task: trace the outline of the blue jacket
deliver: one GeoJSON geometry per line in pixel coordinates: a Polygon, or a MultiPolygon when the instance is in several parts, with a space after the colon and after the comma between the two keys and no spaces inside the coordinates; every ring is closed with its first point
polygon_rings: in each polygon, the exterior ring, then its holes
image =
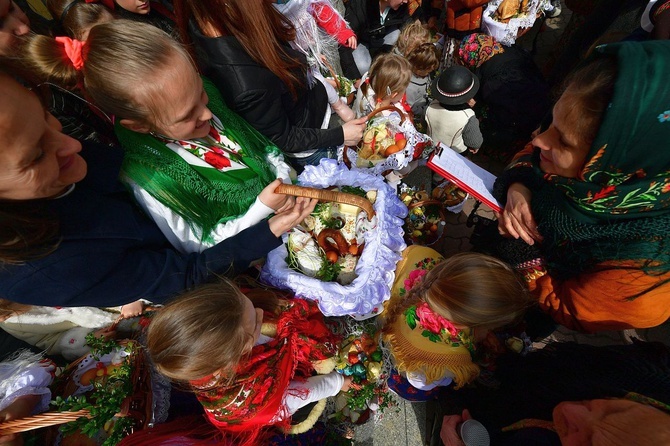
{"type": "Polygon", "coordinates": [[[207,281],[214,275],[245,270],[252,261],[265,256],[268,252],[282,243],[270,230],[266,220],[202,252],[183,255],[172,247],[155,224],[132,201],[130,195],[118,180],[123,154],[119,149],[92,144],[84,144],[82,154],[88,163],[88,174],[69,195],[57,199],[40,201],[38,205],[53,213],[60,221],[61,242],[54,252],[43,258],[29,261],[21,265],[0,265],[0,297],[20,303],[51,306],[93,306],[98,307],[122,305],[142,298],[159,304],[185,290],[207,281]]]}

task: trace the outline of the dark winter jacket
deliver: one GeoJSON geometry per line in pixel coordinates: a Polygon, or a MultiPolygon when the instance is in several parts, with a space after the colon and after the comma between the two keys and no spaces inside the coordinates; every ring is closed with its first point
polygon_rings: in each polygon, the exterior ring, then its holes
{"type": "MultiPolygon", "coordinates": [[[[204,75],[214,82],[229,107],[236,112],[261,133],[269,138],[286,153],[300,152],[340,145],[344,143],[344,134],[342,128],[320,129],[328,106],[327,94],[323,85],[319,81],[310,89],[307,85],[306,71],[295,73],[301,79],[305,79],[305,85],[298,89],[295,99],[285,83],[268,69],[251,58],[234,36],[225,36],[213,38],[207,37],[192,26],[191,31],[198,50],[198,56],[204,75]]],[[[304,55],[286,46],[286,52],[293,57],[307,64],[304,55]]]]}
{"type": "Polygon", "coordinates": [[[391,9],[382,25],[379,8],[379,1],[375,0],[349,0],[345,5],[346,9],[345,14],[345,19],[356,34],[359,42],[363,43],[368,49],[373,58],[377,53],[390,50],[391,45],[384,45],[383,41],[385,36],[390,33],[401,28],[409,19],[408,4],[403,4],[396,10],[391,9]]]}

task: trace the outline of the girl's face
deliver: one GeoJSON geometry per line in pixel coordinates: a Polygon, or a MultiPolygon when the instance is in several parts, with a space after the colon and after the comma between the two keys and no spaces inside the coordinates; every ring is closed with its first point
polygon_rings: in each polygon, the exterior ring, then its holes
{"type": "Polygon", "coordinates": [[[14,51],[17,41],[17,37],[27,34],[30,30],[28,18],[18,6],[13,1],[7,0],[0,0],[0,56],[11,55],[14,51]]]}
{"type": "Polygon", "coordinates": [[[584,166],[589,149],[589,145],[575,133],[571,107],[575,103],[568,98],[569,93],[564,93],[554,107],[553,112],[553,120],[551,126],[544,132],[535,137],[532,142],[534,146],[540,148],[540,169],[547,174],[555,174],[567,178],[577,178],[584,166]]]}
{"type": "Polygon", "coordinates": [[[177,140],[188,140],[206,137],[211,129],[209,121],[212,117],[212,113],[207,107],[209,99],[203,88],[203,82],[191,64],[183,57],[176,53],[167,62],[165,67],[156,71],[156,75],[149,81],[155,83],[153,96],[150,104],[142,104],[155,111],[156,123],[143,123],[132,120],[122,119],[120,123],[131,130],[142,133],[148,133],[154,131],[169,138],[177,140]]]}
{"type": "Polygon", "coordinates": [[[252,301],[245,296],[245,307],[243,321],[243,328],[248,335],[252,337],[252,340],[250,340],[246,350],[247,352],[251,350],[260,337],[263,318],[263,310],[254,307],[252,301]]]}
{"type": "Polygon", "coordinates": [[[116,0],[116,4],[123,9],[136,14],[140,14],[144,15],[149,13],[151,9],[149,0],[116,0]]]}
{"type": "Polygon", "coordinates": [[[25,200],[54,197],[61,193],[69,186],[83,179],[87,172],[86,162],[79,154],[82,145],[76,140],[61,133],[61,124],[43,108],[36,96],[12,80],[3,76],[0,80],[0,120],[0,199],[25,200]]]}

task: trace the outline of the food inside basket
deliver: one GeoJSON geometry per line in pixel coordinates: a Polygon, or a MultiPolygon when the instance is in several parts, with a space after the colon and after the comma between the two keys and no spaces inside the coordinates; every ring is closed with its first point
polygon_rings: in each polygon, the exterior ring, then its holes
{"type": "Polygon", "coordinates": [[[387,157],[404,149],[407,143],[406,137],[403,133],[395,131],[385,122],[380,122],[369,126],[364,133],[361,146],[358,152],[358,158],[359,162],[367,163],[386,159],[387,157]]]}
{"type": "MultiPolygon", "coordinates": [[[[336,281],[344,286],[350,283],[356,278],[355,268],[364,248],[364,233],[376,227],[376,219],[368,220],[367,213],[354,205],[331,202],[317,204],[314,212],[303,221],[301,225],[295,228],[289,233],[287,245],[288,254],[287,263],[291,268],[308,276],[327,282],[336,281]]],[[[366,192],[362,189],[354,187],[342,187],[341,191],[365,197],[373,203],[376,197],[376,191],[370,191],[366,192]]]]}
{"type": "Polygon", "coordinates": [[[429,246],[441,239],[444,233],[445,225],[445,221],[444,204],[437,200],[431,199],[426,191],[415,191],[409,188],[401,193],[400,198],[408,208],[408,213],[404,223],[405,238],[408,243],[429,246]]]}
{"type": "Polygon", "coordinates": [[[496,21],[503,23],[507,23],[511,19],[527,15],[529,10],[530,0],[503,0],[498,7],[492,17],[496,21]]]}

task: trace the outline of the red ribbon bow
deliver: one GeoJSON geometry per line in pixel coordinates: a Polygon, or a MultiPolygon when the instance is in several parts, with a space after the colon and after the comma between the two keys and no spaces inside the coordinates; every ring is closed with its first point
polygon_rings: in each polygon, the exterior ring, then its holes
{"type": "Polygon", "coordinates": [[[72,63],[75,70],[79,71],[83,68],[84,64],[82,53],[83,44],[84,42],[64,36],[60,36],[55,38],[56,42],[60,43],[64,46],[65,52],[68,58],[72,63]]]}

